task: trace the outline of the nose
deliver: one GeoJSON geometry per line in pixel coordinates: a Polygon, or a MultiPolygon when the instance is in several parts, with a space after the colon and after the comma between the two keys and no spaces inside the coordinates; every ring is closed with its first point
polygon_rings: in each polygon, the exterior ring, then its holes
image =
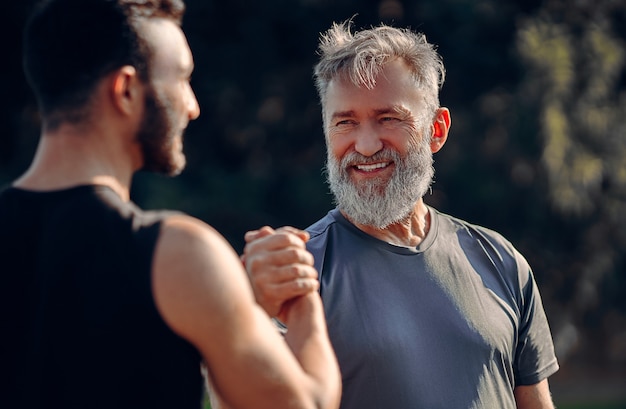
{"type": "Polygon", "coordinates": [[[194,92],[192,88],[190,86],[189,88],[189,96],[187,100],[187,107],[189,114],[189,118],[190,120],[194,120],[198,118],[200,114],[200,107],[194,92]]]}
{"type": "Polygon", "coordinates": [[[372,156],[383,148],[383,143],[378,132],[374,127],[365,124],[361,124],[360,128],[357,133],[356,138],[354,145],[355,151],[365,156],[372,156]]]}

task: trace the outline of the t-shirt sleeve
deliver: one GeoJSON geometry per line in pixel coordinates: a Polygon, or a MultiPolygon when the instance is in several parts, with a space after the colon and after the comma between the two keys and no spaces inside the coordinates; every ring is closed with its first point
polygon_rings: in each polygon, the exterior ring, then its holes
{"type": "Polygon", "coordinates": [[[521,255],[517,255],[519,259],[520,277],[522,277],[520,319],[517,344],[514,362],[515,385],[534,385],[556,372],[559,368],[554,349],[551,333],[538,288],[531,269],[521,255]]]}

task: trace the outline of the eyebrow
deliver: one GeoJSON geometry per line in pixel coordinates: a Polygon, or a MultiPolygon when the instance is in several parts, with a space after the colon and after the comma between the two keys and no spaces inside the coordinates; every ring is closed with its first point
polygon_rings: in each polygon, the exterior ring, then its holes
{"type": "Polygon", "coordinates": [[[329,119],[334,120],[338,118],[342,118],[355,116],[355,115],[354,111],[350,110],[348,111],[344,111],[334,112],[331,117],[331,118],[329,119]]]}
{"type": "Polygon", "coordinates": [[[392,106],[380,109],[375,109],[374,112],[376,115],[389,114],[387,113],[401,114],[409,116],[413,115],[412,114],[412,112],[408,109],[400,105],[392,105],[392,106]]]}
{"type": "MultiPolygon", "coordinates": [[[[395,114],[400,114],[408,116],[413,116],[410,110],[400,105],[391,105],[393,106],[378,109],[374,109],[373,112],[376,115],[380,115],[392,113],[395,114]]],[[[340,111],[333,113],[330,119],[334,120],[338,118],[342,118],[351,117],[355,116],[355,112],[352,110],[348,110],[346,111],[340,111]]]]}

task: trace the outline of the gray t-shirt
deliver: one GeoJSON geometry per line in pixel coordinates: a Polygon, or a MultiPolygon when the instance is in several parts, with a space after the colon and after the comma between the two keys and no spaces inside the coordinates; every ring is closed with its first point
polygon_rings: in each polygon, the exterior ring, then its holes
{"type": "Polygon", "coordinates": [[[394,408],[404,409],[516,408],[512,389],[517,385],[532,385],[544,379],[558,370],[551,335],[538,290],[528,263],[514,247],[498,233],[443,214],[430,207],[431,228],[424,241],[414,249],[391,245],[365,234],[349,222],[335,209],[307,229],[312,235],[307,247],[313,253],[321,284],[320,291],[324,304],[330,337],[338,358],[343,378],[342,409],[394,408]]]}

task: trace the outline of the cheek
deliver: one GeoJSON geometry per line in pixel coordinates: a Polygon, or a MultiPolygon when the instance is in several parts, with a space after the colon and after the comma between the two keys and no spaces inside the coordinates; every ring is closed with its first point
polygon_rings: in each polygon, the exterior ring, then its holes
{"type": "Polygon", "coordinates": [[[419,146],[424,143],[423,139],[429,136],[424,134],[423,130],[414,125],[410,124],[403,124],[399,130],[395,133],[396,137],[393,143],[400,152],[405,153],[410,150],[414,150],[419,146]]]}
{"type": "Polygon", "coordinates": [[[343,158],[353,144],[350,140],[346,135],[341,135],[332,133],[326,137],[326,141],[327,147],[329,154],[339,161],[343,158]]]}
{"type": "Polygon", "coordinates": [[[175,117],[179,117],[183,111],[184,104],[185,98],[185,91],[182,86],[172,86],[164,90],[163,95],[164,101],[167,101],[166,105],[168,112],[170,118],[175,117]]]}

